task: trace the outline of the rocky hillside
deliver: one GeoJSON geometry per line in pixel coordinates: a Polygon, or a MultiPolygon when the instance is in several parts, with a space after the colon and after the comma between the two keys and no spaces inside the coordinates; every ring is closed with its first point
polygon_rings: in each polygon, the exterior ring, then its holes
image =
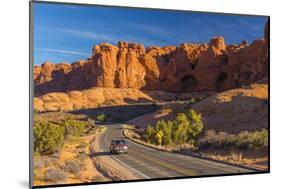
{"type": "MultiPolygon", "coordinates": [[[[263,128],[268,129],[268,88],[267,81],[262,81],[264,82],[249,85],[242,88],[238,88],[215,94],[198,103],[193,107],[197,112],[201,113],[205,130],[212,129],[218,131],[222,131],[230,133],[238,133],[244,130],[253,131],[259,130],[263,128]]],[[[149,124],[155,125],[157,121],[161,119],[168,120],[174,119],[178,112],[185,112],[189,108],[188,105],[182,105],[181,104],[174,106],[165,106],[161,109],[153,113],[136,118],[127,123],[132,124],[142,127],[145,127],[149,124]]]]}
{"type": "Polygon", "coordinates": [[[245,41],[238,45],[226,45],[223,37],[218,37],[212,38],[208,44],[190,44],[184,43],[177,46],[167,46],[161,47],[153,46],[145,48],[142,44],[119,42],[117,46],[106,43],[99,44],[94,47],[90,58],[70,64],[65,63],[55,64],[48,62],[34,68],[35,97],[50,92],[64,92],[74,90],[83,90],[95,87],[122,88],[129,88],[151,90],[161,90],[173,92],[208,91],[222,91],[228,89],[239,87],[243,84],[248,84],[267,76],[268,69],[267,25],[265,28],[265,38],[256,40],[249,44],[245,41]]]}
{"type": "Polygon", "coordinates": [[[250,86],[242,88],[226,91],[210,97],[194,106],[194,109],[201,113],[203,116],[204,122],[206,129],[213,129],[219,131],[226,131],[230,133],[237,133],[243,130],[254,131],[259,130],[263,128],[268,129],[268,84],[251,84],[250,86]]]}

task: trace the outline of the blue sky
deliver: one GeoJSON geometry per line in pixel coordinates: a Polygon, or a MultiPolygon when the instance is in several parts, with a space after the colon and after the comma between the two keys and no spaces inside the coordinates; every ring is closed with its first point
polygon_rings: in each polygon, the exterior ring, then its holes
{"type": "Polygon", "coordinates": [[[223,36],[227,44],[238,43],[245,39],[250,43],[255,39],[263,38],[263,29],[268,17],[254,16],[245,16],[203,13],[189,12],[184,12],[165,10],[137,9],[110,7],[88,6],[60,4],[34,3],[34,58],[35,64],[40,64],[46,61],[50,61],[54,63],[66,62],[71,63],[77,60],[85,59],[91,56],[91,51],[93,46],[102,42],[108,42],[116,45],[118,41],[136,42],[144,44],[145,46],[156,45],[160,46],[169,45],[177,45],[181,43],[208,43],[210,39],[215,36],[223,36]]]}

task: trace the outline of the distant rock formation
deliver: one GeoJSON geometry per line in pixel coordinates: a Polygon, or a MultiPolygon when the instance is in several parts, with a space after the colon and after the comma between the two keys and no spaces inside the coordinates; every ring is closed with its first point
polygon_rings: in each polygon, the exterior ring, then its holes
{"type": "Polygon", "coordinates": [[[124,88],[129,88],[151,90],[162,90],[172,92],[207,91],[221,91],[233,88],[259,80],[267,76],[268,72],[268,26],[265,25],[264,39],[255,40],[250,45],[245,41],[238,45],[226,45],[223,37],[218,37],[212,38],[208,44],[188,44],[184,43],[177,46],[170,46],[158,47],[154,46],[145,48],[143,45],[134,43],[118,42],[118,46],[106,43],[96,45],[93,49],[92,56],[87,60],[75,62],[71,64],[62,63],[58,64],[54,64],[46,62],[40,66],[34,67],[34,74],[35,94],[36,96],[51,92],[62,92],[74,90],[84,90],[93,87],[124,88]]]}

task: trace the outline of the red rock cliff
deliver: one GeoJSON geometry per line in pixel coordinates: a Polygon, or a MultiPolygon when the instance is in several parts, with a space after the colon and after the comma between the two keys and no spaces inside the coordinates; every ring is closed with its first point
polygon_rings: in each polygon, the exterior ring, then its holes
{"type": "Polygon", "coordinates": [[[164,90],[174,92],[178,92],[215,90],[220,91],[233,88],[259,80],[267,76],[268,68],[268,28],[266,24],[265,31],[265,39],[255,40],[250,46],[245,40],[239,45],[226,45],[223,37],[218,37],[212,38],[208,44],[189,44],[183,43],[176,47],[172,46],[158,47],[154,46],[145,48],[142,44],[119,42],[117,46],[106,43],[96,45],[93,49],[92,57],[84,61],[80,61],[70,64],[61,63],[59,64],[52,64],[48,62],[34,68],[35,95],[38,95],[54,91],[59,91],[80,90],[94,87],[127,88],[131,88],[153,90],[164,90]]]}

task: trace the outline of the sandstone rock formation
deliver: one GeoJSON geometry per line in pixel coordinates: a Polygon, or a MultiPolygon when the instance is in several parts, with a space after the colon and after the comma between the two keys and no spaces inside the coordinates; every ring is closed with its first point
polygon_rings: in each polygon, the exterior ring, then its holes
{"type": "Polygon", "coordinates": [[[110,106],[123,105],[130,104],[138,102],[153,102],[154,100],[147,94],[143,92],[136,89],[129,89],[107,88],[100,88],[96,87],[91,89],[79,91],[71,91],[63,93],[64,92],[51,92],[42,96],[34,98],[34,110],[39,112],[46,111],[68,111],[89,108],[94,108],[102,106],[110,106]]]}
{"type": "Polygon", "coordinates": [[[48,62],[34,68],[35,97],[50,92],[64,92],[72,90],[83,90],[94,87],[125,88],[129,88],[151,90],[162,90],[172,92],[211,91],[221,91],[233,88],[259,80],[267,76],[268,72],[268,28],[266,25],[265,30],[265,39],[254,40],[250,45],[245,41],[238,45],[226,45],[223,37],[215,37],[210,40],[209,44],[189,44],[183,43],[176,47],[172,46],[158,47],[154,46],[145,48],[142,44],[119,42],[117,46],[106,43],[96,45],[93,49],[92,57],[84,61],[80,61],[70,64],[61,63],[59,64],[52,64],[48,62]]]}

